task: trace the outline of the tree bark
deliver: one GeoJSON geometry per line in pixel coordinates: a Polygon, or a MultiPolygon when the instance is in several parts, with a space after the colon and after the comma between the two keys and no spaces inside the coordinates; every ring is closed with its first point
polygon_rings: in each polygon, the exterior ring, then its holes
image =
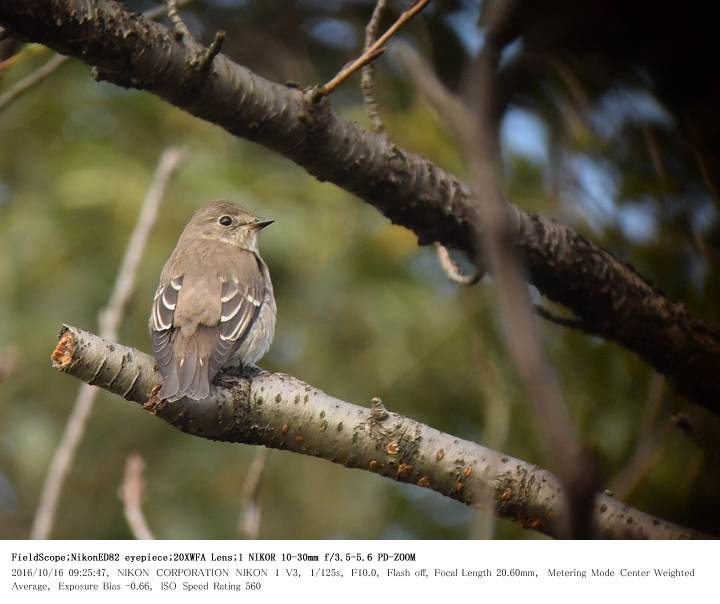
{"type": "MultiPolygon", "coordinates": [[[[153,358],[137,350],[113,343],[74,327],[64,326],[52,356],[54,367],[81,380],[143,405],[145,409],[186,433],[214,440],[260,445],[318,457],[353,468],[370,471],[394,480],[428,488],[469,505],[482,506],[492,505],[495,514],[551,536],[558,536],[566,524],[565,497],[558,479],[547,470],[482,446],[439,431],[409,418],[390,412],[376,398],[370,408],[361,407],[332,397],[292,376],[260,370],[245,374],[226,370],[220,374],[208,400],[198,401],[186,399],[171,403],[155,398],[161,379],[153,358]]],[[[708,538],[700,533],[650,516],[606,495],[597,495],[594,502],[593,519],[595,536],[608,539],[671,538],[708,538]]]]}
{"type": "MultiPolygon", "coordinates": [[[[288,157],[319,179],[330,181],[370,203],[394,222],[414,230],[421,244],[436,242],[464,251],[476,259],[475,201],[468,185],[421,156],[399,148],[383,135],[369,132],[334,115],[325,97],[267,81],[221,54],[208,61],[204,49],[192,40],[178,40],[172,32],[111,0],[3,0],[0,4],[0,23],[16,36],[45,44],[62,53],[77,57],[95,67],[95,76],[123,86],[147,90],[196,116],[223,127],[230,133],[255,141],[288,157]]],[[[635,353],[669,380],[675,390],[720,415],[720,331],[692,316],[683,305],[662,294],[632,268],[570,228],[506,203],[511,229],[510,242],[526,266],[527,278],[548,298],[569,308],[578,319],[577,326],[589,333],[616,342],[635,353]]]]}

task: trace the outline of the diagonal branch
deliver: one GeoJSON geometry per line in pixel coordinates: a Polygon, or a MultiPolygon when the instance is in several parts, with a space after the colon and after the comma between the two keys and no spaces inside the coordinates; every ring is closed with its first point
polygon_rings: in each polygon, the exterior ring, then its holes
{"type": "Polygon", "coordinates": [[[257,539],[259,534],[262,510],[259,500],[260,489],[268,455],[268,448],[258,448],[248,470],[243,487],[242,507],[238,527],[239,532],[244,539],[257,539]]]}
{"type": "Polygon", "coordinates": [[[143,476],[145,464],[139,453],[132,453],[127,457],[123,479],[119,492],[119,496],[122,502],[125,516],[133,536],[139,540],[154,540],[155,538],[146,521],[142,509],[142,501],[145,485],[143,476]]]}
{"type": "MultiPolygon", "coordinates": [[[[422,244],[437,242],[476,257],[478,234],[474,225],[472,193],[468,185],[424,158],[400,148],[386,138],[342,120],[330,110],[328,99],[267,81],[220,54],[206,71],[191,68],[196,50],[175,39],[171,31],[140,16],[114,0],[97,0],[91,5],[70,0],[4,0],[0,4],[0,24],[18,34],[95,65],[100,76],[119,85],[147,90],[196,116],[226,128],[227,132],[255,141],[288,157],[319,179],[330,181],[370,203],[394,222],[414,230],[422,244]]],[[[715,413],[720,413],[720,331],[703,323],[648,282],[631,267],[571,229],[505,202],[510,244],[526,268],[528,278],[546,297],[569,308],[594,334],[625,346],[666,377],[679,392],[715,413]]]]}
{"type": "MultiPolygon", "coordinates": [[[[52,358],[54,367],[83,381],[93,383],[128,400],[143,404],[145,409],[186,433],[213,440],[261,445],[322,458],[348,467],[370,471],[391,479],[428,488],[469,505],[492,505],[495,514],[551,536],[558,536],[567,514],[559,479],[546,470],[469,441],[463,440],[387,410],[376,400],[371,410],[332,397],[292,376],[258,370],[248,376],[225,370],[221,375],[208,400],[196,401],[185,399],[172,403],[157,400],[152,394],[157,392],[160,378],[153,358],[143,352],[107,341],[77,328],[64,326],[52,358]]],[[[606,495],[596,495],[593,511],[596,536],[604,538],[708,538],[700,533],[655,518],[606,495]]]]}
{"type": "MultiPolygon", "coordinates": [[[[112,291],[107,306],[99,312],[100,333],[112,341],[117,338],[118,330],[126,307],[135,287],[137,271],[149,234],[154,224],[167,184],[183,157],[183,151],[170,146],[161,156],[151,185],[147,193],[126,250],[112,291]]],[[[80,388],[57,449],[51,461],[43,487],[31,530],[31,539],[48,539],[52,531],[60,498],[65,481],[74,461],[76,453],[85,431],[98,391],[89,381],[80,388]]]]}
{"type": "MultiPolygon", "coordinates": [[[[501,42],[513,18],[515,3],[507,0],[499,5],[492,4],[486,22],[486,42],[469,69],[467,107],[455,100],[438,80],[429,85],[433,101],[457,138],[465,154],[476,197],[476,231],[482,234],[477,245],[494,277],[499,315],[509,353],[535,414],[542,445],[548,456],[553,471],[557,473],[568,499],[568,518],[567,535],[582,538],[590,534],[592,503],[596,486],[591,464],[575,429],[554,369],[548,360],[531,307],[529,291],[522,278],[522,268],[516,250],[509,245],[507,215],[503,208],[500,144],[496,114],[497,70],[502,47],[501,42]]],[[[434,78],[429,70],[423,70],[424,82],[434,78]]],[[[416,59],[415,72],[419,75],[419,61],[416,59]]]]}
{"type": "Polygon", "coordinates": [[[18,81],[9,89],[0,95],[0,111],[4,110],[9,105],[35,86],[41,83],[60,68],[64,64],[69,60],[69,57],[58,54],[56,54],[41,66],[23,78],[18,81]]]}

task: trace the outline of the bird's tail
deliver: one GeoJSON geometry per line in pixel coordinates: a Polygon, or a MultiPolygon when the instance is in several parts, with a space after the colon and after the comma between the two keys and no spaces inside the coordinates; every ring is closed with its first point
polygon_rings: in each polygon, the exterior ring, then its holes
{"type": "Polygon", "coordinates": [[[165,369],[162,387],[158,394],[159,398],[168,400],[172,402],[186,397],[195,400],[202,400],[208,397],[210,388],[210,380],[215,376],[210,376],[208,370],[209,359],[213,348],[213,343],[217,337],[217,327],[200,326],[191,336],[185,336],[180,329],[174,334],[175,338],[173,344],[173,358],[165,369]]]}

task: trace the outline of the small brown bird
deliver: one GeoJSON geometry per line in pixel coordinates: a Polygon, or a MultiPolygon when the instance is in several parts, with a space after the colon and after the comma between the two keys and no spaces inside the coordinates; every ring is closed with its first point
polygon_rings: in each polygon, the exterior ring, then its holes
{"type": "Polygon", "coordinates": [[[238,205],[225,201],[212,201],[194,213],[190,221],[183,231],[173,252],[163,269],[152,306],[150,322],[154,353],[163,381],[158,397],[172,401],[186,397],[196,400],[207,399],[211,382],[220,369],[229,365],[254,365],[267,351],[273,339],[276,316],[276,305],[268,268],[260,256],[258,248],[258,232],[274,221],[260,219],[238,205]]]}

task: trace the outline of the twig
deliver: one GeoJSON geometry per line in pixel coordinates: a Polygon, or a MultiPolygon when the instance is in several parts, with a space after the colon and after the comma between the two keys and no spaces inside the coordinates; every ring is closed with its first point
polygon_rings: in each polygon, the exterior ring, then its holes
{"type": "Polygon", "coordinates": [[[555,314],[537,303],[533,307],[538,316],[548,321],[557,325],[585,332],[589,332],[588,326],[581,319],[569,317],[562,317],[555,314]]]}
{"type": "Polygon", "coordinates": [[[247,473],[243,487],[243,504],[241,514],[239,521],[239,530],[242,536],[246,539],[257,539],[260,527],[262,509],[259,503],[259,495],[261,483],[270,449],[263,447],[259,447],[256,452],[247,473]]]}
{"type": "Polygon", "coordinates": [[[436,241],[434,248],[440,264],[443,270],[450,281],[463,285],[473,285],[480,281],[483,275],[482,271],[475,266],[470,274],[465,274],[460,267],[451,256],[449,250],[443,245],[436,241]]]}
{"type": "MultiPolygon", "coordinates": [[[[375,67],[371,62],[362,67],[361,82],[361,87],[363,94],[368,115],[372,124],[373,130],[378,133],[384,131],[384,127],[380,116],[378,103],[375,98],[374,87],[374,81],[375,67]]],[[[365,41],[364,52],[368,52],[376,40],[379,24],[387,4],[387,0],[378,0],[365,30],[365,41]]]]}
{"type": "MultiPolygon", "coordinates": [[[[0,112],[30,89],[41,83],[51,75],[57,71],[61,66],[68,62],[71,57],[58,54],[56,54],[44,64],[23,78],[19,80],[6,91],[0,95],[0,112]]],[[[165,14],[169,8],[164,6],[160,6],[147,10],[143,14],[146,18],[153,19],[165,14]]],[[[173,0],[177,6],[183,6],[189,4],[195,0],[173,0]]]]}
{"type": "MultiPolygon", "coordinates": [[[[117,333],[127,303],[134,290],[138,265],[142,256],[148,236],[154,224],[168,181],[177,168],[184,154],[181,150],[171,147],[163,152],[126,249],[113,289],[106,307],[100,311],[98,317],[101,336],[110,340],[117,339],[117,333]]],[[[72,465],[96,397],[99,390],[90,384],[84,384],[79,392],[59,445],[51,462],[43,488],[31,531],[31,539],[47,539],[51,534],[59,500],[65,480],[72,465]]]]}
{"type": "Polygon", "coordinates": [[[119,326],[127,303],[134,290],[137,272],[149,234],[155,223],[160,205],[169,181],[185,156],[185,151],[176,147],[169,147],[163,152],[157,167],[150,187],[147,192],[136,223],[119,270],[118,275],[107,306],[100,313],[100,331],[103,338],[116,339],[119,326]]]}
{"type": "Polygon", "coordinates": [[[178,12],[178,5],[177,0],[165,0],[167,7],[167,14],[169,19],[173,25],[175,32],[176,39],[191,39],[192,37],[187,27],[178,12]]]}
{"type": "Polygon", "coordinates": [[[168,16],[173,25],[176,40],[180,41],[190,49],[195,54],[189,65],[197,74],[203,74],[207,72],[216,56],[220,53],[224,42],[226,33],[221,30],[216,32],[212,42],[206,49],[201,44],[195,40],[179,13],[177,0],[165,0],[167,5],[167,10],[168,16]]]}
{"type": "Polygon", "coordinates": [[[45,80],[51,75],[60,67],[68,61],[69,57],[59,54],[55,54],[52,58],[23,78],[14,83],[9,89],[0,95],[0,111],[4,110],[7,106],[33,87],[45,80]]]}
{"type": "Polygon", "coordinates": [[[202,71],[208,69],[212,64],[213,59],[220,53],[225,39],[226,32],[221,30],[216,32],[213,40],[210,45],[199,54],[196,68],[202,71]]]}
{"type": "MultiPolygon", "coordinates": [[[[547,470],[472,442],[447,434],[409,418],[387,410],[381,413],[334,398],[292,376],[272,373],[259,369],[251,373],[226,370],[219,375],[208,399],[201,401],[186,399],[167,404],[153,396],[161,381],[154,358],[138,350],[105,340],[77,328],[64,326],[52,358],[54,367],[83,381],[92,381],[109,391],[141,404],[146,411],[158,416],[184,432],[208,439],[266,446],[321,458],[353,468],[364,469],[393,480],[431,489],[474,507],[489,501],[495,514],[551,536],[561,536],[568,516],[561,482],[547,470]]],[[[594,495],[593,500],[593,535],[602,538],[704,538],[700,533],[660,520],[604,495],[594,495]]]]}
{"type": "Polygon", "coordinates": [[[144,480],[143,475],[145,464],[141,456],[137,453],[132,453],[127,457],[123,481],[119,490],[119,495],[123,504],[125,516],[132,533],[137,540],[151,540],[156,539],[147,524],[141,507],[144,490],[144,480]]]}
{"type": "Polygon", "coordinates": [[[381,55],[385,49],[383,48],[387,41],[430,2],[430,0],[418,0],[402,13],[394,24],[378,39],[357,58],[341,69],[339,73],[328,82],[319,88],[319,93],[323,95],[329,95],[351,75],[381,55]]]}

